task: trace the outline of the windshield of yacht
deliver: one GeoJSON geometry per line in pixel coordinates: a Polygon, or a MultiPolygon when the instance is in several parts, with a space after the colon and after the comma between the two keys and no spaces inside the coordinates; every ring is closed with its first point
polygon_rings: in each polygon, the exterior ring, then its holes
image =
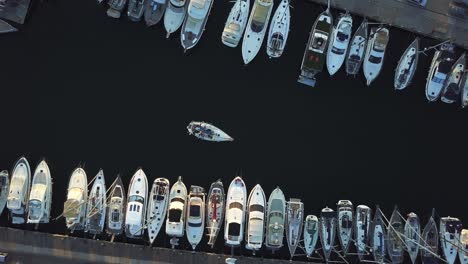
{"type": "Polygon", "coordinates": [[[234,31],[240,31],[240,27],[239,24],[235,23],[230,23],[228,26],[228,28],[234,31]]]}
{"type": "Polygon", "coordinates": [[[344,34],[343,32],[339,31],[337,34],[337,38],[340,42],[344,42],[347,38],[348,40],[348,35],[344,34]]]}
{"type": "Polygon", "coordinates": [[[229,226],[229,231],[228,233],[229,237],[238,237],[240,234],[240,224],[236,223],[230,223],[229,226]]]}
{"type": "Polygon", "coordinates": [[[177,209],[170,209],[169,212],[169,222],[176,223],[180,222],[181,221],[182,211],[183,210],[177,209]]]}
{"type": "Polygon", "coordinates": [[[336,47],[333,47],[332,50],[332,52],[336,54],[341,55],[345,53],[345,49],[341,49],[336,47]]]}
{"type": "Polygon", "coordinates": [[[265,23],[268,15],[269,9],[271,7],[268,6],[256,5],[254,12],[251,26],[251,30],[254,32],[258,33],[262,31],[265,26],[265,23]]]}
{"type": "Polygon", "coordinates": [[[264,207],[262,205],[254,204],[249,207],[249,212],[262,212],[264,211],[264,207]]]}
{"type": "Polygon", "coordinates": [[[120,213],[118,209],[114,209],[112,212],[111,216],[112,222],[119,222],[120,218],[120,213]]]}
{"type": "Polygon", "coordinates": [[[378,64],[382,61],[382,57],[376,57],[372,55],[369,57],[369,60],[371,63],[378,64]]]}
{"type": "Polygon", "coordinates": [[[133,195],[129,197],[128,203],[133,202],[138,202],[144,204],[144,200],[143,197],[142,197],[138,195],[133,195]]]}
{"type": "Polygon", "coordinates": [[[243,205],[241,203],[237,202],[234,202],[229,205],[229,209],[233,209],[236,208],[240,210],[243,210],[243,205]]]}
{"type": "Polygon", "coordinates": [[[190,208],[190,216],[195,217],[200,217],[201,213],[201,207],[198,205],[191,205],[190,208]]]}

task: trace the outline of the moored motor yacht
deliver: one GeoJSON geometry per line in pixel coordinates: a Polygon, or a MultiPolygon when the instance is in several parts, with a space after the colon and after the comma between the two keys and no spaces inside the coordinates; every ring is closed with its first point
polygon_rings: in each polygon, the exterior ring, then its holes
{"type": "Polygon", "coordinates": [[[187,210],[186,225],[186,231],[187,239],[192,247],[194,251],[196,247],[200,242],[203,237],[204,231],[205,209],[205,191],[203,187],[191,185],[190,192],[188,198],[187,210]]]}
{"type": "Polygon", "coordinates": [[[250,5],[250,0],[236,0],[236,1],[231,10],[226,21],[225,26],[223,30],[221,39],[223,44],[229,47],[237,47],[243,34],[248,20],[250,5]]]}
{"type": "Polygon", "coordinates": [[[128,194],[126,211],[125,216],[125,233],[127,237],[132,238],[141,238],[144,233],[146,212],[148,196],[148,184],[147,177],[143,170],[140,167],[131,178],[128,190],[128,194]]]}
{"type": "Polygon", "coordinates": [[[449,43],[445,43],[441,45],[440,49],[436,51],[432,60],[429,71],[426,84],[426,97],[429,102],[433,102],[437,101],[440,96],[444,83],[450,71],[455,60],[455,55],[454,46],[449,43]]]}
{"type": "Polygon", "coordinates": [[[164,26],[167,33],[166,37],[169,38],[170,35],[179,29],[184,21],[187,11],[186,13],[187,7],[187,0],[168,0],[168,4],[164,15],[164,26]]]}
{"type": "Polygon", "coordinates": [[[128,0],[128,6],[127,15],[130,20],[135,22],[139,22],[141,19],[143,15],[145,6],[145,0],[128,0]]]}
{"type": "Polygon", "coordinates": [[[67,199],[64,204],[64,207],[62,215],[66,218],[66,225],[68,229],[72,232],[76,230],[80,230],[84,229],[84,227],[86,216],[86,208],[88,197],[88,185],[87,176],[83,168],[78,167],[71,174],[67,191],[67,199]]]}
{"type": "Polygon", "coordinates": [[[9,186],[10,185],[9,180],[9,174],[7,170],[4,170],[0,172],[0,215],[1,215],[6,205],[7,201],[9,186]]]}
{"type": "Polygon", "coordinates": [[[245,221],[247,196],[247,192],[245,184],[241,177],[236,177],[230,184],[227,194],[226,201],[225,229],[224,236],[225,242],[227,246],[233,247],[240,246],[243,240],[243,236],[245,221]]]}
{"type": "Polygon", "coordinates": [[[122,181],[120,176],[117,177],[112,185],[112,188],[109,197],[110,197],[108,205],[107,222],[106,232],[110,235],[119,235],[123,233],[124,227],[125,212],[126,204],[126,200],[125,189],[122,181]]]}
{"type": "Polygon", "coordinates": [[[109,6],[109,7],[107,11],[107,15],[112,18],[116,18],[117,19],[121,17],[121,14],[125,7],[127,2],[127,0],[109,0],[108,4],[109,6]]]}
{"type": "Polygon", "coordinates": [[[45,160],[42,160],[36,168],[34,174],[32,182],[31,192],[29,196],[28,209],[28,216],[27,223],[31,223],[35,224],[42,223],[49,223],[50,218],[50,214],[52,199],[52,180],[50,170],[45,160]]]}
{"type": "Polygon", "coordinates": [[[144,15],[145,22],[147,26],[153,26],[157,24],[162,18],[166,9],[168,0],[146,0],[145,4],[144,15]]]}
{"type": "Polygon", "coordinates": [[[252,190],[249,195],[247,204],[248,212],[247,216],[246,241],[246,249],[252,250],[254,252],[260,250],[262,246],[264,234],[265,224],[265,214],[266,200],[264,192],[261,186],[258,183],[252,190]]]}
{"type": "Polygon", "coordinates": [[[198,43],[201,38],[205,28],[214,0],[191,0],[188,5],[187,14],[182,26],[181,30],[181,34],[180,41],[181,39],[181,44],[185,51],[194,47],[198,43]]]}
{"type": "Polygon", "coordinates": [[[330,75],[334,75],[341,67],[345,59],[351,37],[352,31],[352,25],[353,21],[351,16],[347,13],[339,16],[338,22],[331,35],[330,45],[329,45],[327,53],[327,68],[330,75]]]}
{"type": "Polygon", "coordinates": [[[460,99],[461,89],[460,82],[463,76],[463,74],[466,68],[466,58],[465,60],[466,53],[463,53],[453,66],[445,82],[441,92],[441,101],[445,103],[452,103],[456,102],[460,99]]]}
{"type": "Polygon", "coordinates": [[[365,77],[367,81],[368,86],[377,78],[383,66],[385,54],[387,46],[389,39],[389,31],[387,28],[380,26],[381,27],[372,28],[369,41],[367,45],[366,56],[365,54],[363,69],[365,77]]]}
{"type": "Polygon", "coordinates": [[[285,225],[286,211],[286,201],[285,197],[283,193],[278,186],[270,195],[269,197],[267,209],[266,236],[265,234],[265,246],[269,249],[273,251],[278,250],[283,247],[283,242],[285,225]]]}
{"type": "Polygon", "coordinates": [[[185,218],[187,202],[187,189],[180,176],[179,175],[178,181],[174,183],[170,190],[169,199],[169,205],[168,210],[165,230],[167,235],[171,237],[184,237],[185,218]]]}
{"type": "Polygon", "coordinates": [[[464,229],[461,231],[459,247],[458,245],[460,263],[463,264],[468,264],[468,229],[464,229]]]}
{"type": "Polygon", "coordinates": [[[10,211],[10,215],[12,220],[12,224],[21,224],[25,223],[25,218],[28,212],[28,203],[30,191],[31,183],[31,172],[29,164],[26,158],[22,156],[16,163],[12,172],[11,180],[9,189],[9,193],[7,199],[7,207],[10,211]]]}

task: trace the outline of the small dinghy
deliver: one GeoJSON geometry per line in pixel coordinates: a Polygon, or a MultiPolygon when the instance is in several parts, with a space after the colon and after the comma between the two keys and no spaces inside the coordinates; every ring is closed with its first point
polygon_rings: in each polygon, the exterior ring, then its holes
{"type": "Polygon", "coordinates": [[[342,14],[339,18],[337,25],[334,28],[331,38],[330,43],[327,54],[327,67],[328,71],[331,76],[335,74],[341,67],[345,59],[347,52],[352,32],[352,25],[353,21],[351,16],[348,14],[342,14]]]}
{"type": "Polygon", "coordinates": [[[224,218],[225,203],[225,199],[224,188],[221,180],[217,180],[217,181],[211,184],[209,192],[207,201],[208,201],[207,207],[206,224],[207,235],[209,238],[208,245],[214,248],[215,243],[222,225],[224,218]]]}
{"type": "Polygon", "coordinates": [[[347,74],[352,75],[357,75],[361,67],[364,58],[364,54],[366,49],[368,36],[368,23],[365,18],[355,33],[353,37],[347,54],[346,61],[346,70],[347,74]]]}
{"type": "Polygon", "coordinates": [[[414,213],[413,212],[409,214],[408,215],[404,228],[404,237],[406,250],[408,253],[413,264],[415,263],[419,252],[421,232],[420,223],[418,216],[414,213]]]}
{"type": "Polygon", "coordinates": [[[354,219],[353,206],[350,200],[340,200],[337,205],[338,225],[338,236],[341,246],[343,254],[346,255],[348,251],[350,243],[351,243],[352,239],[353,223],[354,219]]]}
{"type": "Polygon", "coordinates": [[[452,67],[455,58],[454,45],[447,43],[445,43],[436,51],[432,60],[426,83],[426,97],[429,102],[433,102],[437,101],[440,96],[444,83],[452,67]]]}
{"type": "Polygon", "coordinates": [[[127,0],[109,0],[108,4],[109,6],[109,7],[107,11],[107,15],[112,18],[116,18],[117,19],[121,17],[121,14],[125,7],[127,2],[127,0]]]}
{"type": "Polygon", "coordinates": [[[468,106],[468,72],[466,69],[465,71],[462,78],[460,82],[460,89],[462,94],[461,97],[461,104],[462,108],[466,108],[464,107],[468,106]]]}
{"type": "Polygon", "coordinates": [[[314,215],[308,215],[306,218],[304,228],[304,235],[303,233],[304,241],[304,246],[306,254],[306,255],[309,259],[313,254],[316,248],[316,245],[318,240],[319,232],[319,222],[318,218],[314,215]]]}
{"type": "Polygon", "coordinates": [[[247,192],[245,184],[241,177],[236,177],[230,184],[227,194],[226,201],[226,209],[224,233],[225,245],[232,247],[236,247],[240,246],[243,239],[245,221],[247,196],[247,192]]]}
{"type": "Polygon", "coordinates": [[[267,53],[270,58],[277,58],[281,56],[284,51],[285,47],[288,37],[290,26],[290,11],[289,0],[282,0],[278,6],[274,14],[271,22],[269,31],[268,36],[267,49],[267,53]]]}
{"type": "Polygon", "coordinates": [[[298,245],[301,239],[302,229],[303,224],[304,220],[304,205],[300,199],[290,198],[289,202],[287,202],[287,212],[285,225],[286,231],[286,238],[288,245],[289,251],[292,259],[294,256],[298,245]]]}
{"type": "Polygon", "coordinates": [[[190,192],[188,198],[187,212],[186,221],[186,231],[187,239],[191,246],[194,251],[196,247],[200,242],[204,233],[205,207],[205,191],[203,187],[191,185],[190,192]]]}
{"type": "Polygon", "coordinates": [[[281,189],[277,186],[270,195],[268,202],[267,211],[266,233],[265,240],[265,246],[273,252],[282,248],[283,244],[284,233],[286,213],[286,200],[284,194],[281,189]]]}
{"type": "Polygon", "coordinates": [[[405,51],[399,61],[395,71],[394,86],[396,90],[402,90],[406,88],[410,84],[416,70],[418,62],[419,54],[419,38],[416,38],[409,46],[405,51]]]}
{"type": "Polygon", "coordinates": [[[198,43],[201,38],[206,26],[214,0],[193,0],[189,2],[186,18],[183,23],[181,31],[181,36],[180,38],[181,44],[185,51],[194,47],[198,43]]]}
{"type": "Polygon", "coordinates": [[[165,38],[169,38],[170,35],[179,29],[184,21],[186,15],[187,5],[188,0],[167,0],[169,1],[164,15],[164,26],[167,33],[165,38]]]}
{"type": "Polygon", "coordinates": [[[325,260],[328,262],[330,258],[331,253],[334,249],[334,245],[336,225],[336,214],[333,209],[327,207],[322,209],[320,218],[319,233],[325,260]]]}
{"type": "Polygon", "coordinates": [[[31,172],[29,164],[26,158],[22,157],[17,161],[15,165],[12,173],[8,197],[7,198],[7,207],[10,211],[10,215],[12,220],[12,224],[24,224],[28,211],[28,203],[30,191],[31,184],[31,172]]]}
{"type": "Polygon", "coordinates": [[[155,242],[154,241],[158,235],[166,217],[167,207],[168,207],[169,199],[170,183],[168,179],[164,178],[156,178],[153,183],[151,191],[149,196],[146,220],[147,229],[148,233],[148,237],[151,245],[155,242]]]}
{"type": "Polygon", "coordinates": [[[143,15],[145,6],[145,0],[129,0],[128,6],[127,15],[130,20],[134,22],[139,22],[141,19],[143,15]]]}
{"type": "Polygon", "coordinates": [[[246,234],[246,249],[252,250],[255,255],[255,251],[260,250],[262,246],[265,226],[265,214],[266,200],[264,192],[261,186],[258,183],[252,190],[249,195],[247,204],[248,208],[246,234]]]}
{"type": "Polygon", "coordinates": [[[170,191],[169,198],[169,205],[168,210],[165,230],[167,235],[171,237],[183,237],[184,235],[185,219],[187,203],[187,189],[180,176],[179,176],[178,180],[172,187],[170,191]]]}
{"type": "Polygon", "coordinates": [[[355,242],[357,254],[360,260],[364,260],[364,258],[368,255],[367,244],[369,240],[369,234],[371,222],[371,210],[368,206],[364,205],[359,205],[356,207],[355,228],[355,242]]]}
{"type": "Polygon", "coordinates": [[[370,232],[370,246],[375,262],[381,263],[385,263],[386,247],[387,240],[385,230],[385,226],[383,220],[382,213],[378,207],[377,207],[372,224],[370,232]]]}
{"type": "Polygon", "coordinates": [[[124,219],[126,203],[125,198],[126,198],[124,186],[120,176],[117,177],[112,185],[113,186],[111,191],[108,205],[107,224],[106,232],[110,235],[118,235],[122,234],[124,227],[124,219]]]}
{"type": "Polygon", "coordinates": [[[458,248],[457,248],[462,228],[462,222],[458,218],[448,217],[442,217],[440,220],[440,241],[442,250],[446,260],[448,264],[452,264],[455,262],[458,251],[458,248]]]}
{"type": "Polygon", "coordinates": [[[367,81],[368,86],[377,78],[383,66],[385,54],[387,46],[389,39],[389,30],[384,27],[371,28],[370,38],[367,47],[366,55],[364,59],[364,74],[367,81]]]}
{"type": "Polygon", "coordinates": [[[88,198],[88,185],[87,176],[85,172],[82,168],[78,167],[72,173],[69,182],[67,193],[67,199],[64,204],[64,207],[62,215],[65,217],[67,227],[72,233],[76,230],[83,230],[85,222],[86,216],[86,209],[88,198]]]}
{"type": "Polygon", "coordinates": [[[145,22],[148,27],[153,26],[159,23],[163,16],[167,6],[167,1],[170,1],[168,0],[146,0],[145,4],[144,17],[145,22]]]}
{"type": "Polygon", "coordinates": [[[85,232],[89,232],[90,234],[97,235],[101,234],[104,228],[107,207],[106,188],[104,174],[102,168],[96,176],[88,197],[86,218],[85,225],[85,232]]]}
{"type": "Polygon", "coordinates": [[[463,74],[466,68],[466,62],[465,57],[466,53],[463,53],[453,66],[448,77],[445,82],[441,94],[441,101],[445,103],[452,103],[457,102],[460,98],[461,89],[460,82],[463,76],[463,74]]]}
{"type": "Polygon", "coordinates": [[[438,264],[438,251],[439,245],[437,225],[435,221],[434,216],[435,212],[434,211],[428,222],[425,226],[422,233],[421,238],[421,245],[425,248],[421,248],[421,259],[423,264],[438,264]]]}
{"type": "Polygon", "coordinates": [[[246,65],[252,61],[258,53],[262,45],[264,38],[266,32],[268,27],[269,21],[274,4],[273,0],[254,0],[254,2],[250,16],[245,31],[242,46],[242,54],[243,60],[246,65]]]}
{"type": "Polygon", "coordinates": [[[0,215],[1,215],[4,209],[7,202],[7,199],[9,187],[9,175],[7,170],[4,170],[0,172],[0,215]]]}
{"type": "Polygon", "coordinates": [[[459,255],[460,263],[463,264],[468,264],[468,229],[463,229],[461,232],[460,238],[459,251],[459,255]]]}
{"type": "Polygon", "coordinates": [[[138,169],[132,177],[130,181],[128,192],[127,206],[125,216],[125,233],[128,238],[142,238],[144,233],[145,225],[145,220],[147,204],[148,196],[148,183],[146,175],[142,169],[138,169]]]}
{"type": "Polygon", "coordinates": [[[395,206],[394,210],[390,219],[389,224],[387,230],[387,238],[388,240],[387,245],[388,253],[393,264],[397,264],[402,263],[404,259],[404,240],[403,242],[404,226],[403,219],[401,218],[397,207],[395,206]]]}
{"type": "Polygon", "coordinates": [[[305,52],[304,53],[301,68],[301,72],[298,79],[298,82],[315,88],[316,80],[316,75],[322,71],[326,60],[326,54],[333,28],[333,18],[329,9],[327,9],[318,16],[311,30],[305,52]]]}
{"type": "Polygon", "coordinates": [[[218,142],[229,141],[233,141],[234,139],[220,129],[208,123],[192,121],[187,127],[187,129],[190,135],[193,135],[198,138],[203,140],[210,141],[218,142]]]}
{"type": "Polygon", "coordinates": [[[250,5],[250,0],[236,0],[236,1],[232,8],[226,21],[225,26],[223,30],[221,39],[223,44],[229,47],[237,47],[240,41],[248,20],[250,5]]]}
{"type": "Polygon", "coordinates": [[[50,218],[50,214],[52,199],[52,180],[50,171],[48,166],[45,160],[42,160],[36,168],[34,174],[32,183],[31,192],[29,198],[28,207],[28,216],[27,223],[37,224],[42,223],[49,223],[50,218]]]}

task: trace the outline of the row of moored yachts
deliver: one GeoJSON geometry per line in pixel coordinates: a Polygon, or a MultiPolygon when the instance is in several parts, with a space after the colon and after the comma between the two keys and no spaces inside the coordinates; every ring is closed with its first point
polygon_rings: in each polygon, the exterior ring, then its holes
{"type": "MultiPolygon", "coordinates": [[[[311,30],[302,62],[299,82],[311,86],[315,86],[317,74],[321,72],[326,64],[329,74],[334,75],[344,64],[348,75],[358,75],[362,64],[365,78],[368,86],[377,78],[383,66],[386,49],[389,41],[389,29],[382,25],[372,27],[369,34],[369,23],[365,19],[352,36],[353,20],[349,13],[339,15],[336,25],[333,21],[333,16],[329,6],[316,20],[311,30]]],[[[270,17],[273,15],[268,34],[266,52],[270,58],[280,57],[285,49],[290,25],[290,11],[289,0],[282,0],[273,14],[274,4],[273,0],[255,0],[250,12],[250,0],[236,0],[227,18],[221,39],[227,47],[237,47],[242,38],[242,55],[245,65],[253,60],[260,50],[268,28],[270,17]]],[[[129,0],[127,13],[130,20],[138,21],[144,17],[147,25],[152,26],[156,24],[164,17],[164,26],[168,35],[181,28],[181,44],[185,50],[194,47],[201,38],[214,0],[129,0]]],[[[460,101],[463,107],[468,106],[468,87],[465,54],[456,60],[453,44],[445,43],[435,53],[429,71],[426,86],[426,97],[431,103],[440,99],[447,104],[460,101]]],[[[417,68],[419,54],[423,52],[420,48],[419,38],[416,38],[403,53],[395,70],[394,85],[395,89],[402,90],[409,86],[417,68]]],[[[109,0],[108,16],[118,18],[125,7],[126,0],[109,0]]]]}
{"type": "MultiPolygon", "coordinates": [[[[443,258],[439,255],[439,239],[445,261],[449,264],[454,264],[458,253],[461,264],[468,264],[468,229],[462,229],[462,221],[453,217],[441,217],[438,230],[434,214],[422,230],[417,214],[411,212],[406,218],[402,217],[396,207],[388,221],[378,206],[372,219],[372,211],[368,206],[360,205],[355,208],[349,200],[339,200],[336,211],[327,207],[321,210],[320,217],[304,214],[304,205],[300,199],[291,198],[288,202],[279,187],[274,189],[267,200],[263,188],[258,184],[248,193],[242,177],[235,177],[230,184],[226,196],[221,180],[214,182],[206,195],[203,187],[191,185],[188,191],[180,176],[172,186],[167,178],[155,178],[149,193],[147,175],[139,168],[131,179],[127,196],[121,178],[117,177],[107,190],[102,169],[92,180],[93,184],[88,194],[88,179],[84,168],[78,167],[73,171],[69,181],[67,197],[62,214],[70,231],[80,230],[95,235],[105,232],[112,236],[125,234],[129,238],[145,238],[145,233],[151,245],[155,241],[165,221],[165,232],[171,239],[173,246],[177,244],[177,239],[185,236],[194,250],[206,233],[208,237],[208,244],[213,247],[224,222],[224,237],[226,246],[238,247],[245,241],[245,247],[255,252],[264,247],[275,252],[283,247],[284,236],[291,255],[295,257],[298,246],[311,258],[318,257],[329,262],[333,253],[344,259],[347,255],[357,254],[360,260],[384,263],[389,258],[392,263],[403,263],[406,250],[413,263],[421,256],[422,263],[432,264],[443,258]],[[340,246],[340,251],[335,244],[336,236],[340,246]],[[350,253],[351,244],[357,253],[350,253]],[[320,239],[321,251],[317,244],[320,239]]],[[[0,211],[6,206],[9,210],[13,224],[31,223],[36,224],[49,222],[52,197],[52,179],[48,165],[44,160],[39,163],[32,178],[28,161],[23,157],[15,163],[10,180],[7,170],[0,173],[0,211]]]]}

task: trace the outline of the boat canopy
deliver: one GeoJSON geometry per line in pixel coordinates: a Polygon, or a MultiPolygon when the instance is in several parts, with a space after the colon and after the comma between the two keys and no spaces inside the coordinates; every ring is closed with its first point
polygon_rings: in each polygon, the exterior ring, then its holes
{"type": "Polygon", "coordinates": [[[240,234],[240,224],[238,223],[230,223],[229,226],[229,231],[228,233],[229,237],[238,237],[240,234]]]}
{"type": "MultiPolygon", "coordinates": [[[[260,5],[256,5],[254,12],[252,21],[251,26],[251,30],[256,33],[258,33],[262,31],[265,26],[267,18],[269,13],[270,7],[269,5],[267,6],[259,4],[260,5]]],[[[257,1],[261,2],[260,0],[257,1]]]]}
{"type": "Polygon", "coordinates": [[[201,207],[198,203],[197,205],[191,205],[190,208],[189,213],[190,217],[200,217],[201,215],[201,207]]]}
{"type": "Polygon", "coordinates": [[[169,222],[174,223],[176,223],[181,222],[182,214],[182,210],[180,209],[170,209],[169,212],[169,222]]]}
{"type": "Polygon", "coordinates": [[[264,212],[264,206],[258,204],[254,204],[249,207],[249,212],[264,212]]]}
{"type": "Polygon", "coordinates": [[[229,209],[238,209],[242,211],[243,209],[243,205],[241,203],[237,202],[232,202],[231,204],[230,202],[229,209]]]}

